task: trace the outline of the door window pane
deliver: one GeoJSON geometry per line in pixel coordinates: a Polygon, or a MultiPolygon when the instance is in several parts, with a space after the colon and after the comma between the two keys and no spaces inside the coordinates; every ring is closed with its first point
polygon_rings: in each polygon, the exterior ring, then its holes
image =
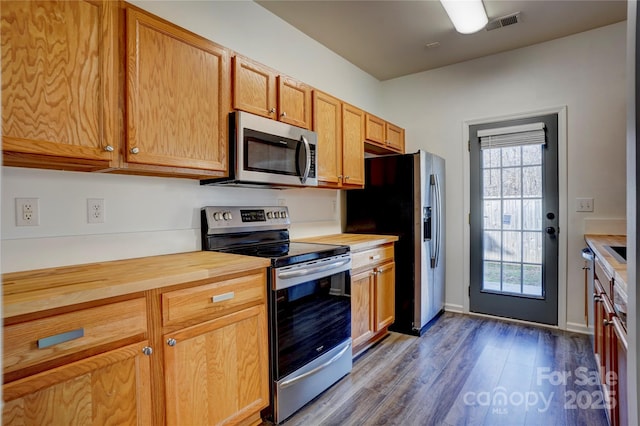
{"type": "Polygon", "coordinates": [[[521,232],[503,232],[503,247],[502,253],[504,261],[519,262],[521,261],[521,232]]]}
{"type": "Polygon", "coordinates": [[[543,296],[542,289],[542,265],[532,265],[524,264],[523,267],[523,279],[524,283],[523,288],[523,293],[528,295],[541,297],[543,296]]]}
{"type": "Polygon", "coordinates": [[[524,199],[523,202],[523,230],[540,230],[542,226],[542,199],[524,199]]]}
{"type": "Polygon", "coordinates": [[[501,291],[501,264],[498,262],[489,262],[485,261],[483,264],[483,290],[496,291],[501,291]]]}
{"type": "Polygon", "coordinates": [[[521,197],[521,170],[523,169],[519,168],[504,168],[502,175],[503,180],[502,191],[502,195],[504,198],[517,197],[521,197]]]}
{"type": "Polygon", "coordinates": [[[525,167],[522,169],[523,177],[523,197],[542,197],[542,166],[534,166],[532,167],[525,167]]]}
{"type": "Polygon", "coordinates": [[[523,262],[530,263],[541,263],[542,259],[542,232],[523,232],[523,262]]]}
{"type": "Polygon", "coordinates": [[[489,230],[500,230],[501,228],[502,215],[501,212],[501,200],[484,200],[484,229],[489,230]]]}
{"type": "Polygon", "coordinates": [[[484,231],[484,260],[501,260],[501,231],[484,231]]]}
{"type": "Polygon", "coordinates": [[[516,200],[503,200],[503,214],[502,219],[503,229],[517,230],[521,229],[521,209],[522,201],[518,199],[516,200]]]}
{"type": "Polygon", "coordinates": [[[519,263],[504,263],[503,266],[502,287],[502,291],[512,293],[521,293],[522,273],[522,265],[519,263]]]}
{"type": "Polygon", "coordinates": [[[542,164],[542,145],[530,145],[528,146],[522,146],[522,165],[537,165],[542,164]]]}
{"type": "Polygon", "coordinates": [[[500,169],[488,169],[483,172],[484,177],[483,180],[483,198],[499,198],[501,189],[501,176],[500,169]]]}
{"type": "Polygon", "coordinates": [[[515,166],[519,166],[521,163],[521,149],[518,145],[517,147],[502,148],[502,167],[515,166]]]}

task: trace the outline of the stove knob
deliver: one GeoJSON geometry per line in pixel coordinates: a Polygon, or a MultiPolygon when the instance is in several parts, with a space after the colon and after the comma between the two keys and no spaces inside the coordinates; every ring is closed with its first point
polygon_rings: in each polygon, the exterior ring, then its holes
{"type": "Polygon", "coordinates": [[[266,217],[269,219],[273,219],[274,215],[273,217],[273,212],[270,211],[266,213],[266,217]]]}
{"type": "Polygon", "coordinates": [[[289,216],[288,215],[286,211],[282,211],[280,217],[281,215],[281,218],[285,219],[289,216]]]}
{"type": "Polygon", "coordinates": [[[280,218],[280,213],[277,211],[274,212],[274,216],[277,220],[277,218],[280,218]]]}
{"type": "Polygon", "coordinates": [[[214,212],[213,216],[214,220],[218,221],[222,219],[222,216],[220,212],[214,212]]]}
{"type": "Polygon", "coordinates": [[[223,215],[224,220],[231,220],[232,218],[231,212],[224,212],[223,215]]]}

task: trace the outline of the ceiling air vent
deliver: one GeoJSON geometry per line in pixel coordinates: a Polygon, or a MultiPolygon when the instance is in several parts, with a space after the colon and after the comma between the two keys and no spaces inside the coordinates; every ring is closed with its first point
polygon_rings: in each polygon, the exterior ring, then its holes
{"type": "Polygon", "coordinates": [[[520,11],[512,14],[508,15],[492,20],[486,25],[485,29],[488,31],[494,30],[500,28],[518,23],[520,19],[520,11]]]}

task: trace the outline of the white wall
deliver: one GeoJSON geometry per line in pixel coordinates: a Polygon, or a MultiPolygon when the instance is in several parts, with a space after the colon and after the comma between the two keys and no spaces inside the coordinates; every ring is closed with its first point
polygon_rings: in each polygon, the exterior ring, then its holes
{"type": "Polygon", "coordinates": [[[467,299],[468,265],[461,266],[469,249],[464,238],[468,228],[465,188],[469,165],[466,143],[463,139],[463,122],[472,120],[519,114],[555,107],[567,106],[568,162],[560,165],[568,177],[568,229],[560,229],[568,237],[567,268],[567,327],[579,330],[584,325],[583,304],[583,261],[578,253],[584,245],[584,219],[604,219],[589,222],[604,225],[612,218],[616,224],[626,217],[625,154],[626,93],[625,68],[626,23],[625,22],[545,43],[389,81],[382,83],[382,98],[393,107],[382,112],[384,117],[406,128],[407,150],[426,149],[444,157],[447,163],[447,275],[446,304],[452,310],[463,310],[467,299]],[[575,213],[575,197],[594,197],[594,213],[575,213]]]}
{"type": "MultiPolygon", "coordinates": [[[[234,188],[201,187],[196,180],[67,172],[3,167],[2,171],[1,236],[1,259],[3,272],[196,250],[200,249],[198,212],[203,205],[276,205],[282,200],[290,207],[292,223],[291,235],[295,237],[341,232],[341,198],[338,191],[315,189],[265,190],[234,188]],[[15,227],[15,197],[34,197],[40,199],[40,227],[15,227]],[[107,221],[103,224],[86,224],[86,198],[105,198],[107,221]]],[[[251,1],[202,2],[198,1],[134,1],[138,6],[218,43],[374,113],[378,104],[379,82],[251,1]]]]}

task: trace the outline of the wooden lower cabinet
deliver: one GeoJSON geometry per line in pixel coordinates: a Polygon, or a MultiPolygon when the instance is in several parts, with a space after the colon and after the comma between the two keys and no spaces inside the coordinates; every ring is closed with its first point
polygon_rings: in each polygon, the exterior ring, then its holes
{"type": "Polygon", "coordinates": [[[375,278],[376,312],[376,330],[383,330],[394,322],[395,316],[395,263],[391,262],[375,268],[376,273],[375,278]]]}
{"type": "Polygon", "coordinates": [[[352,259],[353,271],[351,280],[352,330],[353,352],[354,356],[365,350],[388,334],[388,326],[395,321],[395,264],[393,256],[393,242],[384,245],[358,252],[352,253],[352,259]]]}
{"type": "Polygon", "coordinates": [[[255,415],[269,403],[267,329],[265,305],[259,305],[166,335],[167,345],[164,349],[166,394],[166,416],[168,425],[187,425],[204,424],[209,425],[236,424],[255,415]]]}
{"type": "Polygon", "coordinates": [[[4,403],[2,425],[119,425],[123,424],[138,425],[151,424],[150,358],[142,350],[149,345],[146,341],[130,345],[91,357],[5,384],[3,390],[4,403]]]}
{"type": "Polygon", "coordinates": [[[627,406],[627,370],[626,366],[627,348],[626,331],[615,311],[610,297],[616,284],[612,278],[604,273],[603,268],[596,263],[596,273],[594,284],[594,353],[599,372],[599,376],[608,419],[611,426],[628,426],[627,406]]]}
{"type": "MultiPolygon", "coordinates": [[[[266,269],[262,267],[228,275],[215,276],[209,279],[156,288],[107,300],[103,300],[5,319],[3,342],[3,391],[4,403],[2,424],[8,425],[193,425],[254,424],[260,423],[260,411],[269,404],[268,338],[266,304],[266,269]]],[[[99,282],[103,277],[94,275],[99,282]]]]}
{"type": "Polygon", "coordinates": [[[351,283],[352,343],[353,348],[359,347],[373,337],[375,328],[374,315],[374,310],[375,302],[374,298],[375,290],[375,283],[374,276],[370,270],[368,270],[352,276],[351,283]]]}

